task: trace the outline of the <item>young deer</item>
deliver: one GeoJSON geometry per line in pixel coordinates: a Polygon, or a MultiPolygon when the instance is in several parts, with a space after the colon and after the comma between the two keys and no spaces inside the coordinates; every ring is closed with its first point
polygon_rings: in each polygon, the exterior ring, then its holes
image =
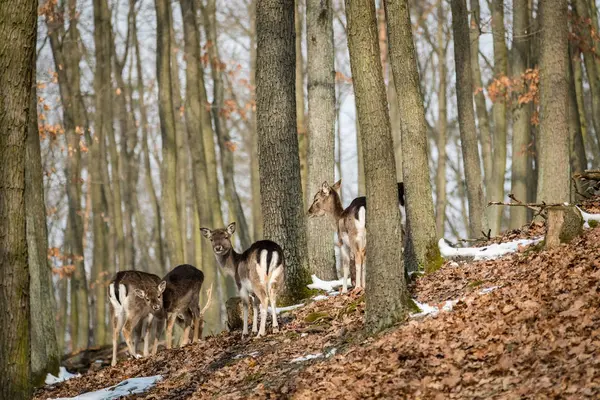
{"type": "Polygon", "coordinates": [[[216,258],[221,268],[234,277],[243,303],[243,336],[248,335],[248,321],[249,305],[251,296],[257,297],[261,305],[261,314],[260,329],[257,329],[258,307],[257,301],[253,298],[253,319],[252,332],[257,333],[257,337],[265,336],[267,314],[269,302],[272,310],[272,317],[273,333],[279,332],[276,311],[276,297],[284,282],[285,266],[283,250],[277,243],[269,240],[258,241],[240,255],[232,248],[231,237],[235,231],[235,223],[231,223],[225,228],[211,230],[207,228],[201,228],[202,235],[211,241],[216,258]]]}
{"type": "MultiPolygon", "coordinates": [[[[338,244],[341,250],[343,270],[343,283],[342,294],[347,292],[350,258],[355,259],[356,271],[355,288],[363,288],[365,284],[366,274],[365,270],[366,254],[366,197],[362,196],[354,199],[346,209],[343,208],[338,192],[341,185],[341,179],[332,186],[325,181],[320,189],[314,196],[314,200],[308,211],[308,217],[318,217],[327,214],[332,215],[337,222],[338,238],[338,244]]],[[[404,206],[404,189],[403,182],[398,182],[399,203],[404,206]]]]}
{"type": "MultiPolygon", "coordinates": [[[[166,283],[166,288],[163,297],[163,313],[162,318],[167,320],[166,337],[166,346],[169,350],[172,346],[172,335],[174,323],[178,321],[183,323],[184,333],[181,339],[180,346],[188,344],[190,337],[190,330],[192,326],[194,327],[193,342],[198,340],[202,323],[203,323],[202,316],[210,301],[210,295],[205,309],[201,311],[199,305],[199,296],[202,285],[204,281],[204,273],[192,265],[184,264],[176,267],[167,274],[163,279],[166,283]]],[[[158,344],[155,340],[154,348],[158,344]]]]}
{"type": "Polygon", "coordinates": [[[130,355],[137,357],[136,349],[144,321],[148,323],[145,336],[144,355],[148,355],[148,344],[151,331],[156,331],[156,321],[155,316],[161,313],[163,306],[162,295],[167,284],[156,275],[139,271],[119,271],[112,279],[109,284],[108,291],[112,328],[113,355],[111,365],[117,365],[117,350],[119,334],[122,330],[130,355]]]}

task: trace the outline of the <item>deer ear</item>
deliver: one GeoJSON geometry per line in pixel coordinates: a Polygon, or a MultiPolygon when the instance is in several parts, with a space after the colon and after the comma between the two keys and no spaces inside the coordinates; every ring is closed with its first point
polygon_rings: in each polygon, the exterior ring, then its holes
{"type": "Polygon", "coordinates": [[[141,289],[134,289],[134,294],[138,297],[143,299],[144,297],[145,299],[145,291],[141,289]]]}
{"type": "Polygon", "coordinates": [[[340,189],[342,180],[341,179],[339,180],[334,184],[332,188],[336,191],[340,191],[338,190],[340,189]]]}
{"type": "Polygon", "coordinates": [[[326,180],[322,184],[322,190],[325,194],[329,194],[330,190],[330,187],[326,180]]]}
{"type": "Polygon", "coordinates": [[[166,287],[166,281],[162,281],[158,286],[158,293],[159,295],[163,293],[166,287]]]}
{"type": "Polygon", "coordinates": [[[236,227],[236,223],[234,222],[233,222],[228,225],[226,230],[229,235],[233,235],[233,234],[235,231],[236,227]]]}
{"type": "Polygon", "coordinates": [[[200,228],[201,234],[205,237],[210,240],[212,237],[212,233],[210,229],[206,228],[200,228]]]}

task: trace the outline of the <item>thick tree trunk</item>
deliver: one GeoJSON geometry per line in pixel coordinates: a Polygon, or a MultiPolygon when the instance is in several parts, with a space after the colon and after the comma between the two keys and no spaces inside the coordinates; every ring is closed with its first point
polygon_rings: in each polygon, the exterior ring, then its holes
{"type": "MultiPolygon", "coordinates": [[[[505,97],[500,93],[493,104],[494,128],[492,178],[487,193],[487,199],[493,201],[503,201],[504,197],[504,178],[506,170],[507,142],[507,110],[505,97]]],[[[504,14],[504,0],[492,0],[492,24],[494,59],[494,76],[497,80],[508,76],[508,51],[505,39],[504,14]]],[[[500,234],[503,211],[503,207],[489,207],[488,220],[492,235],[500,234]]]]}
{"type": "Polygon", "coordinates": [[[48,264],[48,247],[41,153],[38,129],[36,84],[35,73],[35,60],[33,66],[31,95],[25,159],[25,197],[28,261],[30,278],[31,352],[31,371],[33,384],[37,387],[43,384],[47,373],[57,374],[60,360],[58,350],[56,335],[56,324],[54,317],[56,310],[56,303],[53,291],[51,269],[48,264]]]}
{"type": "Polygon", "coordinates": [[[162,188],[163,214],[165,225],[165,237],[171,268],[184,262],[183,240],[179,226],[180,222],[177,211],[177,151],[175,119],[173,105],[171,62],[170,58],[171,50],[171,33],[170,26],[172,22],[169,13],[169,4],[167,0],[156,0],[157,44],[157,69],[159,101],[159,110],[162,142],[163,160],[161,175],[162,188]]]}
{"type": "MultiPolygon", "coordinates": [[[[295,51],[296,62],[295,66],[296,70],[295,83],[296,104],[297,124],[301,177],[303,200],[309,195],[307,178],[308,162],[308,157],[309,139],[306,127],[305,118],[304,74],[304,65],[302,51],[303,25],[304,17],[302,13],[303,4],[301,0],[295,0],[295,12],[294,16],[295,34],[295,51]]],[[[310,200],[303,204],[310,204],[310,200]]]]}
{"type": "Polygon", "coordinates": [[[0,146],[0,229],[0,312],[0,319],[3,330],[0,339],[0,398],[13,400],[29,398],[32,389],[30,355],[30,324],[28,248],[26,225],[25,185],[26,180],[25,169],[28,123],[36,111],[30,109],[36,44],[37,22],[37,1],[19,1],[0,2],[0,88],[0,146]]]}
{"type": "Polygon", "coordinates": [[[489,189],[492,176],[493,163],[492,154],[492,136],[490,132],[490,122],[484,94],[484,89],[479,62],[479,37],[481,33],[480,9],[479,0],[470,0],[470,12],[471,16],[469,36],[470,42],[470,55],[469,59],[472,76],[472,85],[476,92],[474,95],[482,152],[483,166],[486,194],[489,189]]]}
{"type": "Polygon", "coordinates": [[[453,17],[452,25],[454,36],[454,47],[456,70],[457,102],[460,134],[467,188],[467,193],[469,205],[469,236],[473,238],[480,236],[482,231],[487,232],[487,224],[484,212],[484,198],[483,194],[479,154],[473,106],[473,93],[472,70],[469,62],[471,58],[469,40],[466,0],[451,0],[452,17],[453,17]]]}
{"type": "MultiPolygon", "coordinates": [[[[306,205],[311,203],[310,196],[320,190],[321,184],[325,180],[333,184],[334,179],[335,147],[335,79],[334,56],[333,23],[333,10],[331,1],[307,0],[306,10],[307,22],[308,110],[308,128],[309,140],[307,194],[306,205]]],[[[336,279],[335,260],[333,237],[334,227],[330,218],[309,218],[307,222],[307,236],[309,267],[311,271],[322,279],[331,280],[336,279]]]]}
{"type": "Polygon", "coordinates": [[[438,65],[439,77],[438,103],[437,142],[438,155],[436,171],[436,230],[438,237],[444,237],[445,229],[447,193],[446,192],[446,163],[447,151],[446,153],[448,119],[447,118],[447,80],[446,39],[444,31],[446,19],[446,11],[444,8],[444,2],[439,2],[437,15],[438,19],[437,38],[436,36],[437,46],[438,65]]]}
{"type": "Polygon", "coordinates": [[[361,139],[365,156],[364,161],[368,208],[366,225],[367,238],[366,311],[366,324],[368,330],[375,331],[388,326],[404,316],[406,311],[405,304],[408,295],[404,278],[402,251],[401,222],[398,204],[398,196],[392,138],[377,35],[375,5],[373,1],[363,0],[345,0],[350,58],[358,116],[361,129],[361,139]]]}
{"type": "MultiPolygon", "coordinates": [[[[529,150],[528,146],[531,140],[531,105],[516,103],[513,113],[512,165],[511,170],[511,191],[517,199],[525,202],[527,198],[527,180],[528,166],[531,161],[529,155],[529,150]]],[[[512,61],[512,75],[519,80],[528,67],[529,53],[529,37],[528,32],[530,28],[528,4],[528,0],[513,0],[513,38],[512,61]]],[[[518,229],[527,223],[527,209],[523,207],[510,207],[510,229],[518,229]]]]}
{"type": "Polygon", "coordinates": [[[309,277],[307,265],[307,250],[298,147],[296,124],[295,83],[294,8],[294,0],[259,0],[257,4],[256,20],[257,28],[257,64],[256,73],[257,91],[256,95],[257,121],[259,136],[258,148],[261,192],[261,203],[264,219],[264,238],[273,240],[283,246],[285,257],[286,269],[284,301],[292,303],[306,296],[309,277]]]}
{"type": "Polygon", "coordinates": [[[567,62],[568,50],[567,0],[558,0],[551,5],[545,2],[540,3],[541,33],[540,64],[540,131],[538,147],[539,173],[539,180],[537,192],[537,202],[555,203],[568,202],[570,182],[569,159],[568,112],[567,62]]]}
{"type": "Polygon", "coordinates": [[[406,202],[407,225],[410,226],[405,263],[407,271],[424,270],[430,272],[441,266],[436,230],[431,184],[429,174],[427,140],[427,126],[415,49],[413,39],[408,0],[385,0],[384,4],[388,24],[389,54],[397,93],[403,93],[397,98],[400,114],[403,150],[403,174],[406,202]]]}
{"type": "MultiPolygon", "coordinates": [[[[211,211],[210,204],[207,198],[209,194],[207,190],[207,170],[202,128],[202,113],[207,112],[202,107],[200,100],[200,83],[199,74],[202,72],[198,30],[194,0],[180,0],[184,32],[186,71],[186,93],[185,116],[191,156],[193,176],[195,205],[198,213],[200,227],[213,227],[214,222],[211,211]]],[[[209,288],[210,284],[218,285],[216,266],[210,242],[202,239],[200,248],[195,249],[201,253],[201,263],[205,278],[204,286],[209,288]]],[[[217,333],[222,329],[219,301],[213,301],[205,315],[205,319],[209,324],[206,331],[217,333]]],[[[199,228],[193,235],[199,234],[199,228]]]]}

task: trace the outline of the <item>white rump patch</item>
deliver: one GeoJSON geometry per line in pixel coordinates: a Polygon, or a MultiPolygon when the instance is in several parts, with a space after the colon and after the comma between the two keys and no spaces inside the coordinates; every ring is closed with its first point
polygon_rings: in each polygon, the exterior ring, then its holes
{"type": "Polygon", "coordinates": [[[279,256],[278,252],[273,252],[271,262],[269,266],[269,271],[274,271],[278,264],[279,260],[279,256]]]}
{"type": "Polygon", "coordinates": [[[258,264],[257,265],[257,273],[258,273],[261,284],[264,285],[266,284],[267,272],[267,263],[268,251],[263,249],[260,253],[260,260],[258,264]]]}

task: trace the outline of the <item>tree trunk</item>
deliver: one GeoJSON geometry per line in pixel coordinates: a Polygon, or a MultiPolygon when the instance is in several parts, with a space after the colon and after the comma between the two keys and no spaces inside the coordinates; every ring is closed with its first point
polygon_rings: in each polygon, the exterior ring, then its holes
{"type": "Polygon", "coordinates": [[[259,135],[258,147],[261,197],[261,203],[264,219],[264,238],[273,240],[282,246],[284,250],[286,267],[285,290],[282,300],[291,303],[306,297],[309,278],[307,266],[307,250],[298,147],[296,124],[295,83],[294,10],[294,0],[258,0],[256,16],[257,36],[257,65],[256,72],[257,92],[256,96],[257,116],[257,124],[259,135]]]}
{"type": "Polygon", "coordinates": [[[35,55],[37,26],[37,1],[3,1],[0,6],[0,88],[0,146],[0,238],[0,317],[3,330],[0,339],[0,398],[13,400],[29,398],[32,389],[30,355],[30,314],[28,250],[26,222],[25,187],[26,179],[25,168],[27,142],[28,118],[33,118],[36,109],[30,109],[35,55]]]}
{"type": "Polygon", "coordinates": [[[446,206],[447,197],[446,192],[446,162],[447,154],[446,150],[448,121],[447,116],[447,80],[446,39],[444,31],[446,20],[446,11],[444,8],[444,3],[440,2],[438,6],[437,50],[439,75],[438,105],[437,140],[438,157],[436,171],[436,229],[438,237],[444,237],[445,232],[446,206]]]}
{"type": "Polygon", "coordinates": [[[457,103],[460,134],[467,188],[467,193],[469,205],[469,236],[473,238],[479,237],[482,231],[487,232],[487,224],[484,213],[484,200],[481,175],[479,152],[477,141],[473,103],[473,93],[472,70],[469,64],[471,58],[469,40],[466,0],[451,0],[451,7],[453,19],[452,24],[454,39],[454,47],[456,70],[457,103]]]}
{"type": "MultiPolygon", "coordinates": [[[[295,12],[294,16],[295,32],[295,36],[296,62],[295,66],[296,70],[295,83],[297,126],[300,162],[302,190],[303,195],[303,199],[309,195],[307,178],[309,138],[307,132],[305,121],[304,74],[304,65],[302,51],[303,25],[302,0],[295,0],[295,12]]],[[[303,204],[310,204],[310,200],[303,204]]]]}
{"type": "Polygon", "coordinates": [[[388,24],[389,54],[397,93],[403,93],[397,98],[400,114],[403,151],[403,173],[406,201],[407,226],[410,226],[405,263],[407,271],[424,270],[428,272],[433,271],[441,266],[435,223],[431,184],[429,174],[427,143],[427,124],[420,84],[416,53],[413,41],[408,0],[385,0],[384,5],[388,24]]]}
{"type": "Polygon", "coordinates": [[[472,86],[478,92],[474,94],[482,151],[483,167],[485,183],[485,191],[489,190],[493,167],[492,152],[492,137],[490,131],[490,126],[489,117],[483,90],[484,90],[479,62],[479,37],[481,33],[480,9],[479,0],[470,0],[471,13],[470,30],[469,38],[470,40],[470,55],[469,59],[472,76],[472,86]]]}
{"type": "Polygon", "coordinates": [[[184,261],[183,240],[179,226],[176,195],[177,191],[177,152],[175,118],[173,104],[171,63],[170,56],[171,52],[170,25],[169,4],[167,0],[155,0],[157,29],[157,70],[159,101],[159,111],[162,143],[163,159],[161,175],[163,208],[163,215],[165,223],[165,236],[171,268],[184,261]]]}
{"type": "MultiPolygon", "coordinates": [[[[334,56],[333,23],[333,11],[331,1],[307,0],[306,8],[307,22],[307,34],[308,118],[309,150],[307,162],[308,166],[307,195],[306,204],[311,204],[310,196],[320,190],[321,183],[326,180],[332,184],[334,180],[335,146],[335,79],[334,56]]],[[[311,272],[323,279],[332,280],[336,278],[332,220],[328,218],[308,218],[307,223],[307,237],[309,265],[311,272]]]]}
{"type": "MultiPolygon", "coordinates": [[[[493,201],[503,201],[504,197],[504,179],[506,168],[507,138],[507,113],[506,100],[502,92],[500,92],[493,105],[494,125],[493,160],[491,181],[487,193],[487,199],[493,201]]],[[[504,0],[492,0],[492,24],[494,59],[494,77],[498,80],[508,76],[508,51],[505,40],[504,13],[504,0]]],[[[501,231],[503,207],[489,207],[488,220],[492,235],[498,235],[501,231]]]]}
{"type": "Polygon", "coordinates": [[[567,8],[567,0],[558,0],[551,5],[545,2],[540,3],[541,31],[540,64],[540,131],[538,147],[539,173],[539,180],[537,194],[537,202],[544,201],[548,203],[560,203],[569,201],[570,174],[569,167],[568,104],[567,69],[568,41],[567,8]]]}
{"type": "MultiPolygon", "coordinates": [[[[198,30],[194,0],[180,0],[184,32],[186,71],[186,93],[185,116],[191,156],[193,176],[195,205],[198,212],[200,227],[213,227],[214,222],[211,211],[210,204],[207,198],[209,194],[207,190],[207,170],[202,128],[202,113],[206,112],[202,107],[200,100],[200,83],[199,74],[202,72],[198,30]]],[[[202,254],[202,263],[206,289],[210,284],[219,285],[214,257],[209,241],[202,240],[200,249],[195,249],[202,254]]],[[[207,331],[215,333],[221,332],[221,327],[220,303],[214,300],[204,316],[209,325],[207,331]]],[[[200,233],[198,228],[194,235],[200,233]]]]}
{"type": "MultiPolygon", "coordinates": [[[[358,196],[364,196],[366,193],[365,170],[364,169],[364,157],[363,146],[361,136],[361,131],[359,118],[355,116],[355,125],[357,145],[357,156],[358,192],[358,196]]],[[[356,107],[356,115],[359,113],[356,107]]]]}
{"type": "Polygon", "coordinates": [[[368,330],[375,331],[389,326],[406,314],[405,302],[408,297],[404,277],[402,253],[401,221],[398,203],[398,196],[392,138],[377,35],[375,5],[373,1],[363,0],[345,0],[350,59],[358,117],[361,129],[361,140],[365,154],[364,162],[368,209],[366,224],[367,228],[367,246],[366,303],[366,325],[368,330]]]}
{"type": "MultiPolygon", "coordinates": [[[[516,103],[513,113],[512,165],[511,170],[511,191],[520,201],[527,201],[527,176],[530,159],[528,146],[531,140],[531,105],[516,103]]],[[[519,79],[528,67],[529,53],[529,37],[528,32],[530,28],[528,4],[528,0],[513,0],[513,38],[512,61],[512,73],[515,79],[519,79]]],[[[510,229],[516,229],[520,228],[527,223],[527,209],[523,207],[510,207],[510,229]]]]}
{"type": "Polygon", "coordinates": [[[43,181],[43,175],[39,134],[38,131],[36,81],[35,76],[35,60],[33,66],[31,95],[25,159],[25,198],[28,259],[30,280],[31,350],[31,371],[33,385],[37,387],[43,384],[47,373],[57,374],[60,360],[58,350],[56,335],[56,324],[54,317],[56,310],[56,304],[53,291],[51,269],[48,264],[48,246],[43,181]]]}
{"type": "MultiPolygon", "coordinates": [[[[583,173],[587,168],[587,161],[580,123],[580,119],[577,104],[573,65],[571,45],[569,45],[569,62],[567,71],[568,75],[569,105],[568,114],[569,134],[571,175],[578,173],[583,173]]],[[[574,203],[576,200],[575,191],[571,188],[570,202],[574,203]]],[[[577,182],[575,187],[580,193],[584,190],[580,182],[577,182]]]]}
{"type": "Polygon", "coordinates": [[[208,0],[206,8],[204,13],[205,17],[205,28],[208,40],[211,44],[208,46],[208,50],[211,62],[211,73],[213,81],[213,117],[215,129],[218,140],[221,158],[221,163],[225,192],[230,211],[235,217],[238,228],[239,236],[241,244],[244,249],[250,247],[251,243],[249,229],[243,209],[235,184],[233,151],[231,146],[232,142],[227,130],[226,121],[223,113],[224,103],[223,67],[218,52],[216,18],[216,0],[208,0]]]}

